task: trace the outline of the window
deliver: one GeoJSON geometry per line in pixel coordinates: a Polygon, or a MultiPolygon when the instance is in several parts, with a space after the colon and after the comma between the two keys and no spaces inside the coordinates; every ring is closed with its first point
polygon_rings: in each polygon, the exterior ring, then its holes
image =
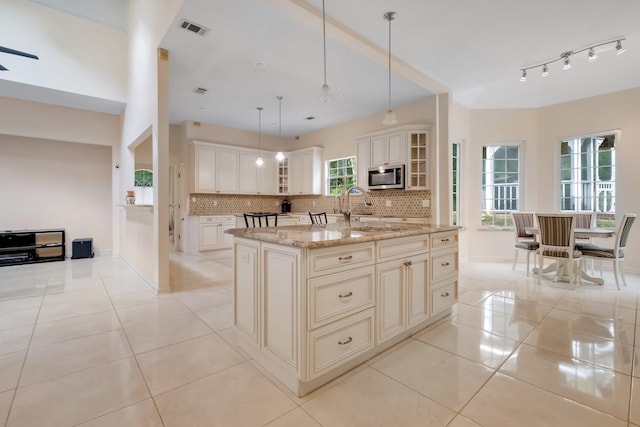
{"type": "Polygon", "coordinates": [[[503,227],[512,226],[510,212],[519,210],[520,198],[520,174],[521,170],[520,161],[520,145],[494,145],[483,147],[482,160],[482,225],[489,227],[503,227]]]}
{"type": "Polygon", "coordinates": [[[562,211],[569,212],[596,212],[596,225],[600,227],[615,227],[615,134],[583,137],[561,141],[560,158],[560,206],[562,211]]]}
{"type": "Polygon", "coordinates": [[[452,221],[452,225],[460,225],[460,158],[461,142],[453,142],[452,147],[452,221]]]}
{"type": "Polygon", "coordinates": [[[349,186],[356,184],[356,156],[326,161],[326,174],[327,178],[326,195],[338,195],[349,186]]]}
{"type": "Polygon", "coordinates": [[[137,169],[134,173],[134,187],[136,198],[136,204],[153,204],[153,171],[146,169],[137,169]]]}

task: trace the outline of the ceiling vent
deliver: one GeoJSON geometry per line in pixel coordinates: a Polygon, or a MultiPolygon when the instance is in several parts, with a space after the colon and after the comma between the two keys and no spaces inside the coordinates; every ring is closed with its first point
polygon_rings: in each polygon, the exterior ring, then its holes
{"type": "Polygon", "coordinates": [[[184,19],[183,19],[180,25],[180,27],[184,29],[192,32],[198,35],[203,36],[207,33],[209,29],[203,26],[184,19]]]}
{"type": "Polygon", "coordinates": [[[194,89],[193,92],[197,94],[204,95],[208,90],[204,88],[198,87],[194,89]]]}

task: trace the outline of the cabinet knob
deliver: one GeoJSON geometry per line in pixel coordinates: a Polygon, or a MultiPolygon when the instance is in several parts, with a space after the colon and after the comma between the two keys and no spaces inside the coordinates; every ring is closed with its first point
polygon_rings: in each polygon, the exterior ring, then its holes
{"type": "Polygon", "coordinates": [[[338,344],[341,345],[345,345],[351,343],[353,341],[352,337],[347,337],[349,338],[343,341],[338,341],[338,344]]]}
{"type": "Polygon", "coordinates": [[[405,263],[404,261],[404,266],[410,266],[412,265],[412,261],[406,261],[405,263]]]}
{"type": "Polygon", "coordinates": [[[348,262],[352,260],[352,255],[348,255],[350,256],[340,257],[337,259],[341,262],[348,262]]]}
{"type": "Polygon", "coordinates": [[[352,296],[353,295],[352,291],[347,292],[349,293],[343,294],[339,294],[339,298],[348,298],[352,296]]]}

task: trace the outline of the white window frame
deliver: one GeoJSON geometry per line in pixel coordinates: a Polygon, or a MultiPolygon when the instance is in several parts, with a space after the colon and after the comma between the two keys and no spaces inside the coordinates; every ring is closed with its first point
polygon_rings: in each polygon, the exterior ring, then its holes
{"type": "MultiPolygon", "coordinates": [[[[567,141],[588,138],[595,138],[608,135],[614,135],[614,145],[612,183],[615,185],[617,178],[616,161],[615,154],[618,150],[620,146],[621,136],[620,130],[607,130],[605,131],[591,132],[589,133],[565,137],[558,139],[555,149],[556,166],[555,170],[556,176],[556,195],[554,204],[555,204],[558,211],[570,213],[571,212],[595,212],[597,217],[598,211],[595,207],[591,210],[578,210],[580,209],[569,210],[563,209],[562,198],[563,195],[562,190],[562,167],[561,152],[562,142],[567,141]]],[[[617,197],[615,187],[614,188],[614,206],[612,214],[615,216],[616,212],[616,207],[615,200],[617,197]]]]}
{"type": "MultiPolygon", "coordinates": [[[[480,229],[513,229],[513,224],[511,224],[510,212],[514,212],[525,211],[525,205],[524,201],[525,197],[525,184],[524,180],[525,174],[525,141],[521,140],[514,141],[495,141],[487,142],[482,145],[482,151],[487,147],[518,147],[518,173],[517,196],[518,209],[504,209],[502,210],[496,209],[492,212],[504,212],[504,224],[495,225],[495,220],[493,225],[487,225],[483,224],[482,217],[487,210],[483,208],[483,202],[482,198],[483,192],[483,170],[482,163],[484,160],[481,151],[480,158],[481,164],[480,171],[481,175],[480,184],[480,193],[481,199],[480,208],[481,220],[480,229]]],[[[495,200],[493,197],[489,200],[495,200]]]]}
{"type": "Polygon", "coordinates": [[[352,177],[354,185],[357,185],[357,156],[348,156],[332,159],[325,161],[325,189],[324,194],[328,196],[335,196],[335,194],[330,194],[331,187],[330,184],[331,179],[334,179],[338,177],[331,177],[329,172],[330,168],[330,163],[338,161],[343,160],[353,159],[354,164],[353,171],[353,175],[340,175],[339,177],[345,178],[352,177]]]}

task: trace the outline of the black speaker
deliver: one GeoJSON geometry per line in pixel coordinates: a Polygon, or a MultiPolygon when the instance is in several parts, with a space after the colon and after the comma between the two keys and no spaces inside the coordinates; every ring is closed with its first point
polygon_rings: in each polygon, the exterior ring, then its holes
{"type": "Polygon", "coordinates": [[[74,239],[72,242],[72,255],[71,259],[86,258],[92,258],[94,255],[92,247],[93,238],[83,238],[81,239],[74,239]]]}

